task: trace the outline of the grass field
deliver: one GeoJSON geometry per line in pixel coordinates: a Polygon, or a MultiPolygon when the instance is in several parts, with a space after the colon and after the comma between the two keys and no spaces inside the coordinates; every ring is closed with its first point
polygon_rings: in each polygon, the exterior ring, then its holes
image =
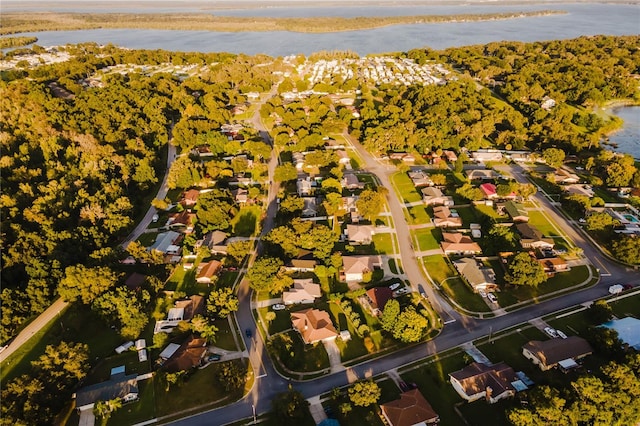
{"type": "MultiPolygon", "coordinates": [[[[525,286],[521,286],[514,288],[508,288],[503,292],[509,294],[518,301],[522,301],[532,299],[536,300],[539,297],[556,291],[565,289],[574,286],[583,282],[588,278],[589,272],[588,266],[583,265],[573,267],[570,271],[557,274],[553,277],[548,279],[545,283],[541,284],[537,287],[525,286]]],[[[498,295],[502,306],[503,301],[500,293],[498,295]]]]}
{"type": "Polygon", "coordinates": [[[529,211],[529,224],[536,227],[539,230],[546,236],[562,236],[556,229],[556,227],[547,218],[541,211],[529,211]]]}
{"type": "Polygon", "coordinates": [[[440,242],[442,238],[442,231],[438,228],[422,228],[414,231],[414,234],[417,239],[418,243],[417,250],[424,251],[429,250],[436,249],[440,248],[440,242]]]}
{"type": "Polygon", "coordinates": [[[234,234],[241,237],[250,237],[258,232],[260,218],[262,214],[262,209],[258,206],[246,206],[241,208],[238,213],[231,222],[234,234]]]}
{"type": "Polygon", "coordinates": [[[426,224],[431,222],[431,218],[427,210],[426,206],[422,205],[418,205],[416,206],[412,206],[407,208],[407,212],[409,216],[409,224],[426,224]]]}
{"type": "Polygon", "coordinates": [[[433,255],[431,256],[427,256],[423,258],[424,265],[432,279],[434,279],[437,284],[441,284],[445,279],[456,276],[456,272],[451,268],[447,262],[442,256],[438,255],[433,255]]]}
{"type": "Polygon", "coordinates": [[[372,236],[372,240],[375,248],[375,251],[380,254],[393,254],[395,251],[393,245],[392,237],[390,233],[384,233],[380,234],[376,234],[372,236]]]}
{"type": "Polygon", "coordinates": [[[396,188],[399,193],[399,198],[405,203],[409,203],[418,202],[422,200],[420,193],[416,189],[413,183],[406,173],[402,172],[398,172],[391,177],[392,182],[396,188]]]}

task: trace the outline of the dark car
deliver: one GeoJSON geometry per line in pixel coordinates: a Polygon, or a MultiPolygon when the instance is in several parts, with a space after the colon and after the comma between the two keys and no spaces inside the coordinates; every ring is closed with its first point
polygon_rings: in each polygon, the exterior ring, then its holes
{"type": "Polygon", "coordinates": [[[219,361],[221,359],[221,355],[217,354],[212,354],[208,356],[207,359],[208,362],[219,361]]]}
{"type": "Polygon", "coordinates": [[[633,288],[633,285],[631,284],[625,284],[621,287],[623,287],[623,290],[629,290],[633,288]]]}
{"type": "Polygon", "coordinates": [[[250,329],[246,329],[245,332],[245,334],[247,338],[251,338],[252,336],[252,331],[250,329]]]}

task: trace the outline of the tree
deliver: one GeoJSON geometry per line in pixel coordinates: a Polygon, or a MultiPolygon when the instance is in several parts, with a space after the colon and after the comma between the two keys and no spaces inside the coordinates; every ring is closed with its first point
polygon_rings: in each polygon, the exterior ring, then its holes
{"type": "Polygon", "coordinates": [[[562,166],[565,158],[565,154],[563,150],[555,148],[548,148],[543,151],[542,156],[545,162],[551,167],[557,168],[562,166]]]}
{"type": "Polygon", "coordinates": [[[118,275],[108,267],[86,267],[82,265],[70,266],[65,269],[65,277],[60,281],[58,291],[61,297],[66,300],[71,302],[79,299],[85,304],[89,304],[100,294],[114,286],[118,279],[118,275]]]}
{"type": "Polygon", "coordinates": [[[81,343],[70,343],[62,341],[58,346],[48,345],[45,350],[44,354],[39,357],[36,361],[32,361],[32,366],[39,376],[46,377],[46,382],[54,385],[55,390],[59,391],[79,381],[84,378],[89,370],[89,350],[88,345],[81,343]]]}
{"type": "Polygon", "coordinates": [[[542,283],[546,282],[547,276],[542,265],[535,259],[526,252],[520,252],[513,257],[507,268],[507,273],[505,276],[505,280],[513,285],[527,285],[535,287],[542,283]]]}
{"type": "Polygon", "coordinates": [[[296,214],[301,212],[304,208],[304,199],[295,195],[288,194],[285,198],[281,200],[279,207],[279,211],[284,213],[291,214],[296,214]]]}
{"type": "Polygon", "coordinates": [[[389,332],[391,332],[395,327],[396,322],[400,313],[400,306],[398,301],[394,299],[390,299],[384,306],[380,321],[383,329],[389,332]]]}
{"type": "Polygon", "coordinates": [[[612,318],[613,314],[612,310],[606,300],[601,299],[594,301],[588,309],[588,317],[592,323],[598,325],[608,321],[612,318]]]}
{"type": "Polygon", "coordinates": [[[219,289],[215,289],[210,292],[207,302],[207,310],[208,314],[214,317],[222,319],[226,318],[229,314],[238,310],[239,302],[237,297],[233,292],[232,288],[228,287],[224,287],[219,289]]]}
{"type": "Polygon", "coordinates": [[[300,392],[295,390],[290,384],[288,391],[276,395],[272,401],[272,407],[274,412],[279,420],[283,421],[285,425],[292,425],[297,424],[308,415],[308,409],[309,403],[300,392]]]}
{"type": "MultiPolygon", "coordinates": [[[[445,174],[439,173],[434,173],[430,175],[431,180],[433,184],[439,186],[446,185],[447,181],[447,177],[445,174]]],[[[440,163],[443,164],[445,163],[440,163]]]]}
{"type": "Polygon", "coordinates": [[[393,329],[393,337],[405,343],[415,342],[419,341],[423,336],[424,331],[428,328],[428,320],[418,312],[416,312],[414,306],[410,306],[403,311],[402,311],[398,317],[393,329]]]}
{"type": "Polygon", "coordinates": [[[247,371],[240,361],[232,361],[219,364],[216,376],[218,381],[227,392],[234,392],[240,389],[245,383],[247,371]]]}
{"type": "Polygon", "coordinates": [[[594,349],[608,357],[613,358],[619,358],[624,354],[623,343],[620,339],[617,331],[613,329],[602,327],[590,327],[587,339],[593,345],[594,349]]]}
{"type": "Polygon", "coordinates": [[[251,251],[253,244],[251,241],[233,241],[227,245],[227,256],[229,256],[238,264],[242,262],[242,261],[251,251]]]}
{"type": "Polygon", "coordinates": [[[535,185],[528,183],[523,183],[518,185],[517,192],[523,199],[527,200],[533,195],[537,193],[537,188],[535,185]]]}
{"type": "Polygon", "coordinates": [[[120,328],[120,334],[127,339],[133,339],[138,337],[147,325],[148,321],[148,317],[143,308],[143,304],[149,302],[150,298],[148,291],[143,290],[139,293],[134,292],[124,287],[119,287],[111,291],[106,292],[96,298],[92,304],[92,309],[96,311],[106,322],[120,328]]]}
{"type": "Polygon", "coordinates": [[[612,216],[605,212],[594,212],[589,215],[586,219],[586,226],[587,230],[596,232],[609,231],[613,228],[614,224],[614,220],[612,216]]]}
{"type": "Polygon", "coordinates": [[[101,419],[103,424],[110,418],[112,413],[118,409],[122,407],[122,402],[121,398],[116,398],[111,400],[105,401],[97,401],[94,406],[93,412],[95,416],[101,419]]]}
{"type": "MultiPolygon", "coordinates": [[[[202,338],[206,339],[208,343],[214,343],[216,339],[216,334],[219,329],[214,325],[213,325],[209,319],[201,315],[197,315],[192,318],[190,323],[191,329],[195,332],[199,333],[202,338]]],[[[162,333],[156,333],[159,334],[164,334],[162,333]]]]}
{"type": "Polygon", "coordinates": [[[187,372],[186,370],[181,370],[183,371],[179,371],[172,373],[165,373],[164,376],[165,387],[165,391],[168,392],[173,385],[177,385],[180,386],[187,372]]]}
{"type": "Polygon", "coordinates": [[[357,406],[365,407],[377,403],[381,395],[381,390],[376,382],[371,380],[357,382],[349,388],[348,392],[350,401],[357,406]]]}
{"type": "Polygon", "coordinates": [[[247,273],[247,279],[249,279],[251,287],[257,291],[269,291],[272,287],[272,280],[280,270],[284,264],[283,261],[277,258],[265,256],[257,259],[247,273]]]}
{"type": "Polygon", "coordinates": [[[640,238],[632,235],[622,235],[616,240],[614,240],[611,246],[611,251],[616,258],[624,262],[631,264],[640,264],[640,238]]]}
{"type": "Polygon", "coordinates": [[[383,209],[384,204],[384,200],[382,196],[379,192],[369,189],[365,189],[358,198],[356,202],[356,206],[360,214],[364,217],[373,222],[383,209]]]}
{"type": "Polygon", "coordinates": [[[497,195],[504,197],[511,195],[511,194],[516,192],[519,188],[519,186],[517,182],[513,181],[508,181],[510,182],[499,184],[497,185],[496,190],[497,195]]]}
{"type": "Polygon", "coordinates": [[[478,188],[468,183],[467,183],[457,189],[456,193],[462,197],[467,199],[471,201],[478,201],[484,199],[484,193],[478,188]]]}
{"type": "Polygon", "coordinates": [[[265,319],[269,325],[276,317],[276,313],[273,311],[268,311],[265,315],[265,319]]]}
{"type": "Polygon", "coordinates": [[[274,173],[274,182],[285,182],[289,181],[296,180],[298,175],[295,166],[289,163],[277,166],[274,173]]]}

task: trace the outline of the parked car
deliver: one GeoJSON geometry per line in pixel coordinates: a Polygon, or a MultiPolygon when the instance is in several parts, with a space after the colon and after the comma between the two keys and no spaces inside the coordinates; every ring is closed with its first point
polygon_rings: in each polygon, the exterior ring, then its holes
{"type": "Polygon", "coordinates": [[[631,284],[624,284],[623,286],[623,290],[628,290],[633,289],[633,285],[631,284]]]}
{"type": "Polygon", "coordinates": [[[410,290],[406,287],[402,287],[394,291],[392,295],[394,296],[392,297],[398,297],[405,294],[409,293],[410,290]]]}
{"type": "Polygon", "coordinates": [[[488,293],[487,296],[488,299],[493,303],[498,303],[497,297],[492,293],[488,293]]]}
{"type": "Polygon", "coordinates": [[[567,338],[567,335],[563,332],[560,330],[556,330],[556,332],[560,338],[565,339],[567,338]]]}
{"type": "Polygon", "coordinates": [[[615,285],[610,286],[608,290],[610,294],[617,294],[621,293],[624,289],[623,285],[619,284],[615,284],[615,285]]]}
{"type": "Polygon", "coordinates": [[[221,355],[217,354],[212,354],[208,356],[207,359],[208,362],[219,361],[221,359],[221,355]]]}
{"type": "Polygon", "coordinates": [[[275,304],[271,306],[272,310],[276,311],[283,310],[286,308],[284,304],[275,304]]]}
{"type": "Polygon", "coordinates": [[[245,331],[245,334],[247,338],[251,338],[252,336],[252,332],[251,330],[247,328],[245,331]]]}
{"type": "Polygon", "coordinates": [[[395,290],[398,289],[401,285],[401,283],[396,283],[389,286],[390,291],[391,290],[395,290]]]}
{"type": "Polygon", "coordinates": [[[559,336],[558,332],[556,330],[551,327],[545,327],[544,330],[544,332],[548,334],[550,337],[554,338],[558,338],[559,336]]]}

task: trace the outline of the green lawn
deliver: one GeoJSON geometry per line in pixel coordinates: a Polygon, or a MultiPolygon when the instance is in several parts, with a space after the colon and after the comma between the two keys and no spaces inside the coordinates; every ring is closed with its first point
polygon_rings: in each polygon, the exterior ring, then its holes
{"type": "Polygon", "coordinates": [[[438,228],[424,228],[422,229],[418,229],[413,232],[418,241],[418,245],[417,249],[423,251],[440,248],[440,242],[442,239],[442,231],[438,228]]]}
{"type": "Polygon", "coordinates": [[[493,206],[489,206],[482,204],[478,205],[475,205],[474,208],[478,213],[479,214],[487,216],[491,218],[499,220],[503,219],[507,219],[507,216],[503,216],[499,215],[493,206]]]}
{"type": "Polygon", "coordinates": [[[241,237],[250,237],[258,233],[259,226],[259,222],[262,214],[262,210],[260,206],[243,206],[231,222],[234,234],[241,237]]]}
{"type": "Polygon", "coordinates": [[[323,407],[330,407],[336,418],[342,425],[357,426],[385,426],[380,417],[379,404],[388,402],[399,398],[400,391],[393,381],[387,379],[385,380],[376,381],[381,390],[381,395],[378,403],[367,407],[358,407],[351,404],[353,410],[348,413],[343,415],[339,409],[339,405],[343,403],[350,403],[347,392],[345,389],[339,398],[327,400],[323,402],[323,407]]]}
{"type": "Polygon", "coordinates": [[[574,266],[570,271],[557,274],[553,277],[549,278],[546,282],[537,287],[525,286],[520,286],[513,288],[507,288],[504,292],[508,293],[517,299],[517,301],[523,301],[531,299],[535,299],[546,294],[571,287],[581,283],[585,281],[590,273],[587,265],[574,266]]]}
{"type": "Polygon", "coordinates": [[[542,232],[546,236],[562,236],[556,230],[553,225],[541,211],[529,211],[529,224],[534,226],[542,232]]]}
{"type": "Polygon", "coordinates": [[[376,253],[381,254],[392,254],[395,252],[393,244],[392,235],[389,233],[384,233],[380,234],[376,234],[372,236],[372,240],[375,248],[376,253]]]}
{"type": "Polygon", "coordinates": [[[260,316],[262,322],[267,324],[269,334],[272,335],[292,328],[291,317],[289,312],[287,309],[278,311],[272,311],[276,314],[276,318],[272,321],[267,323],[266,318],[266,313],[272,310],[268,307],[263,307],[258,309],[260,316]]]}
{"type": "Polygon", "coordinates": [[[465,309],[476,312],[490,312],[491,310],[484,301],[480,295],[472,292],[468,285],[465,284],[461,278],[454,278],[456,279],[451,279],[441,284],[441,286],[447,294],[461,306],[465,309]]]}
{"type": "Polygon", "coordinates": [[[146,421],[156,417],[156,410],[154,378],[138,381],[139,397],[138,401],[127,403],[113,413],[107,424],[116,426],[125,424],[130,425],[146,421]]]}
{"type": "Polygon", "coordinates": [[[392,273],[397,274],[398,272],[398,271],[395,259],[389,259],[388,262],[389,269],[390,269],[392,273]]]}
{"type": "Polygon", "coordinates": [[[636,318],[640,318],[640,294],[632,296],[620,300],[609,302],[609,303],[615,315],[619,317],[631,316],[635,316],[636,318]]]}
{"type": "Polygon", "coordinates": [[[232,287],[235,282],[239,274],[238,272],[227,271],[227,272],[222,273],[219,277],[217,283],[216,281],[216,286],[217,288],[228,287],[232,287]]]}
{"type": "Polygon", "coordinates": [[[142,246],[147,247],[152,246],[155,241],[158,234],[155,232],[147,232],[141,234],[136,241],[138,241],[142,246]]]}
{"type": "Polygon", "coordinates": [[[151,360],[144,362],[139,361],[137,352],[131,349],[119,354],[113,353],[113,355],[102,359],[98,364],[84,380],[83,385],[89,385],[102,382],[109,380],[112,367],[125,366],[126,375],[136,373],[140,375],[150,372],[152,369],[151,360]]]}
{"type": "Polygon", "coordinates": [[[425,398],[439,415],[441,420],[440,424],[444,426],[449,425],[458,425],[462,424],[460,419],[454,410],[454,404],[463,401],[461,397],[457,394],[449,382],[448,374],[464,367],[465,363],[461,352],[456,352],[455,354],[442,359],[434,358],[433,362],[400,374],[401,378],[408,383],[416,383],[419,389],[425,398]]]}
{"type": "Polygon", "coordinates": [[[323,344],[319,342],[311,345],[306,345],[297,331],[292,330],[272,337],[268,344],[269,349],[272,353],[276,354],[282,363],[288,370],[296,372],[312,372],[324,369],[329,368],[329,359],[323,344]]]}
{"type": "Polygon", "coordinates": [[[411,224],[426,224],[432,222],[427,210],[426,206],[422,205],[418,205],[416,206],[408,207],[407,210],[410,219],[409,222],[411,224]]]}
{"type": "Polygon", "coordinates": [[[431,255],[423,258],[424,265],[432,279],[436,281],[437,284],[441,284],[445,279],[456,276],[457,274],[449,264],[442,256],[438,255],[431,255]]]}
{"type": "Polygon", "coordinates": [[[464,225],[467,226],[471,223],[477,223],[478,221],[473,207],[456,207],[452,210],[456,210],[461,218],[462,218],[464,225]]]}
{"type": "Polygon", "coordinates": [[[422,200],[420,193],[416,189],[411,180],[406,173],[402,172],[398,172],[391,177],[392,182],[396,188],[399,193],[399,197],[404,203],[408,203],[417,202],[422,200]]]}
{"type": "Polygon", "coordinates": [[[228,319],[216,319],[213,324],[218,328],[218,332],[216,334],[216,339],[214,343],[215,346],[226,350],[233,351],[242,350],[242,348],[238,348],[231,329],[228,319]]]}

